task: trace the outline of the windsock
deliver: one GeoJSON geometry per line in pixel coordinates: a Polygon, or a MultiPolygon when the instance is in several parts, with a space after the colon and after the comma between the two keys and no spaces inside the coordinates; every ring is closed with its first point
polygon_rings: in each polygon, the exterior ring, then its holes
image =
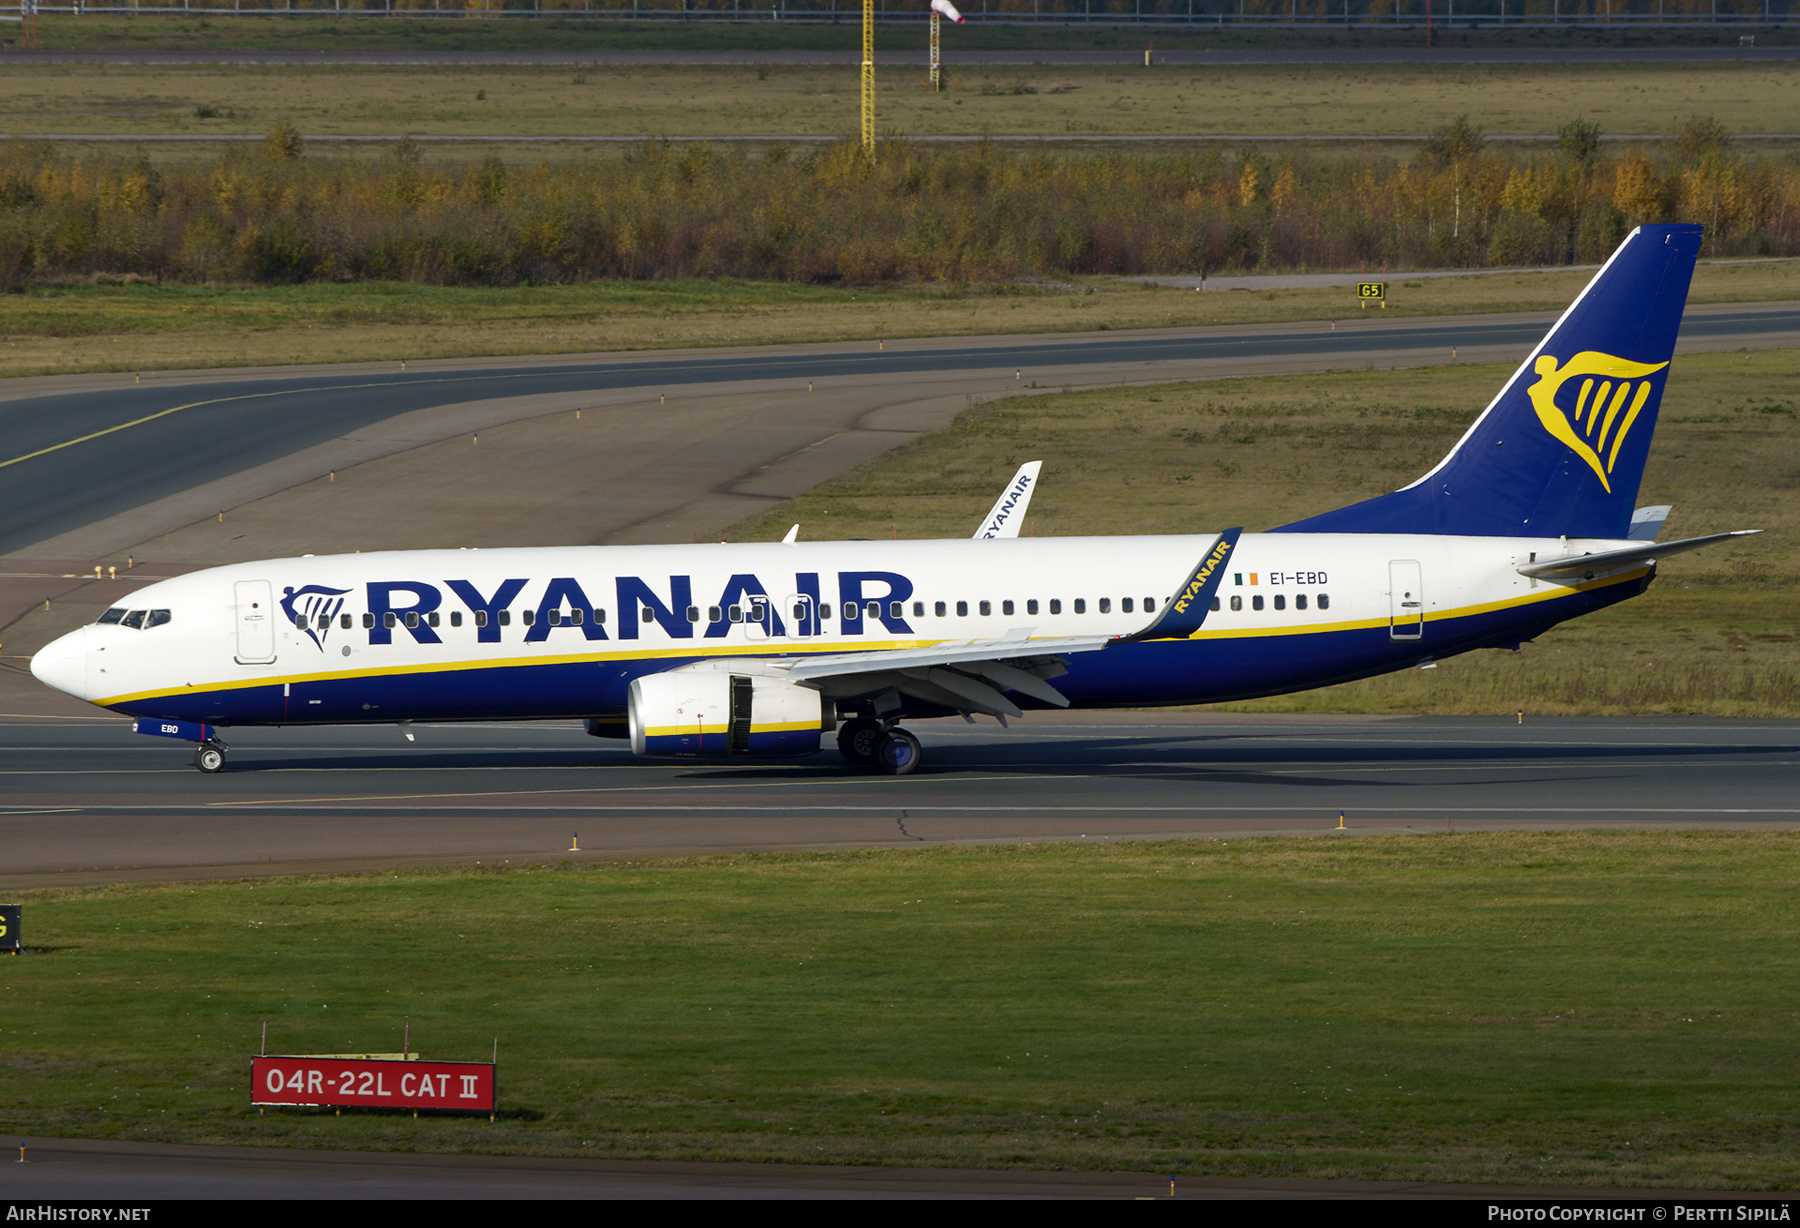
{"type": "Polygon", "coordinates": [[[958,24],[963,24],[965,20],[958,10],[947,0],[931,0],[930,7],[931,11],[939,14],[958,24]]]}

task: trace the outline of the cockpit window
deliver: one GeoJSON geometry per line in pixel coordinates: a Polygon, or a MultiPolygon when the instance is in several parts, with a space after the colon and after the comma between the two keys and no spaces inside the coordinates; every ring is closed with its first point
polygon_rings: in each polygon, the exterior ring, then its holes
{"type": "Polygon", "coordinates": [[[102,625],[117,624],[124,618],[127,612],[124,607],[115,607],[106,610],[97,620],[97,624],[102,625]]]}
{"type": "Polygon", "coordinates": [[[123,619],[121,625],[133,629],[142,629],[147,611],[141,610],[134,610],[127,613],[123,619]]]}
{"type": "Polygon", "coordinates": [[[144,623],[145,630],[170,623],[172,619],[171,611],[167,609],[157,609],[149,611],[144,623]]]}

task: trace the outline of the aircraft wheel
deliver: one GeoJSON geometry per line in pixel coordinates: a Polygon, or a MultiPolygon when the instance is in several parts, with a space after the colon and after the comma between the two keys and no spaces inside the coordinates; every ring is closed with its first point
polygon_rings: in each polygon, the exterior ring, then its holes
{"type": "Polygon", "coordinates": [[[837,733],[837,746],[846,760],[855,765],[864,766],[875,764],[878,747],[884,733],[881,722],[867,718],[855,718],[845,723],[837,733]]]}
{"type": "Polygon", "coordinates": [[[216,774],[223,770],[225,758],[223,748],[211,743],[203,743],[194,752],[194,766],[203,773],[216,774]]]}
{"type": "Polygon", "coordinates": [[[876,765],[883,774],[899,776],[912,773],[922,758],[922,748],[916,737],[906,730],[897,727],[888,731],[877,746],[876,765]]]}

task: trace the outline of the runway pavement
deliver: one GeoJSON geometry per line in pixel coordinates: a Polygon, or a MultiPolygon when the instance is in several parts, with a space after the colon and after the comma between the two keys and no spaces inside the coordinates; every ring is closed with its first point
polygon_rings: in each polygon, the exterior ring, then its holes
{"type": "MultiPolygon", "coordinates": [[[[974,397],[1022,390],[1458,361],[1519,360],[1541,337],[1554,313],[1373,320],[737,349],[524,360],[365,364],[304,369],[12,381],[0,398],[0,554],[39,558],[105,558],[254,498],[381,456],[492,426],[579,407],[608,411],[608,467],[626,493],[576,513],[559,504],[555,542],[691,541],[951,420],[974,397]]],[[[1687,311],[1682,350],[1770,346],[1800,341],[1800,304],[1705,305],[1687,311]]],[[[363,549],[488,543],[450,534],[451,521],[435,515],[427,528],[437,539],[361,540],[363,549]]],[[[307,516],[307,551],[332,551],[318,516],[307,516]]],[[[512,529],[498,511],[476,518],[494,529],[512,529]]],[[[509,531],[509,544],[552,544],[509,531]]],[[[281,552],[260,547],[245,558],[281,552]]]]}
{"type": "Polygon", "coordinates": [[[1599,1187],[1472,1185],[1400,1181],[1214,1178],[1126,1172],[1048,1172],[678,1161],[615,1161],[523,1156],[427,1155],[223,1146],[185,1146],[112,1140],[55,1139],[0,1135],[0,1151],[26,1157],[23,1166],[0,1167],[0,1199],[66,1199],[94,1203],[187,1199],[646,1199],[867,1199],[1068,1198],[1245,1200],[1288,1199],[1553,1199],[1585,1206],[1634,1200],[1661,1202],[1729,1199],[1734,1203],[1783,1198],[1780,1193],[1599,1187]]]}
{"type": "Polygon", "coordinates": [[[1309,835],[1336,838],[1340,813],[1347,833],[1629,826],[1800,827],[1800,722],[1649,719],[1259,717],[1214,713],[1034,713],[1006,730],[990,722],[919,721],[925,763],[915,775],[892,779],[850,769],[832,749],[805,761],[636,760],[622,742],[588,737],[576,724],[415,726],[416,745],[392,727],[229,731],[228,771],[212,778],[195,771],[187,744],[136,736],[126,720],[0,722],[0,815],[6,852],[0,890],[442,864],[547,862],[762,849],[869,847],[959,843],[1309,835]]]}
{"type": "MultiPolygon", "coordinates": [[[[586,50],[555,51],[46,51],[9,53],[9,63],[148,65],[239,65],[518,66],[570,67],[688,65],[702,66],[777,65],[857,66],[861,53],[849,48],[840,51],[586,50]]],[[[1728,44],[1710,46],[1574,47],[1388,46],[1154,51],[1156,64],[1196,66],[1314,64],[1376,65],[1387,64],[1518,64],[1782,62],[1800,58],[1800,46],[1768,46],[1763,47],[1728,44]]],[[[1127,33],[1134,45],[1112,49],[1066,50],[945,50],[941,60],[946,67],[1001,66],[1143,66],[1143,51],[1136,40],[1171,33],[1208,34],[1205,24],[1136,24],[1108,26],[1096,22],[1096,33],[1127,33]]],[[[917,67],[928,63],[928,51],[909,48],[880,50],[880,65],[917,67]]],[[[884,42],[907,31],[884,23],[877,35],[884,42]]]]}

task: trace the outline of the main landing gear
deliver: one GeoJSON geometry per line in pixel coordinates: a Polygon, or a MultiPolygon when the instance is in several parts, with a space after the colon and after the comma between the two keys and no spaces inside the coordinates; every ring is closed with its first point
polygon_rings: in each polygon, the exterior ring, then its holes
{"type": "Polygon", "coordinates": [[[921,760],[922,750],[918,739],[908,731],[868,717],[858,717],[845,722],[838,732],[838,746],[845,759],[854,765],[871,767],[884,774],[897,776],[911,773],[921,760]]]}
{"type": "Polygon", "coordinates": [[[216,774],[223,770],[225,760],[226,744],[214,739],[200,743],[194,753],[194,766],[203,773],[216,774]]]}

